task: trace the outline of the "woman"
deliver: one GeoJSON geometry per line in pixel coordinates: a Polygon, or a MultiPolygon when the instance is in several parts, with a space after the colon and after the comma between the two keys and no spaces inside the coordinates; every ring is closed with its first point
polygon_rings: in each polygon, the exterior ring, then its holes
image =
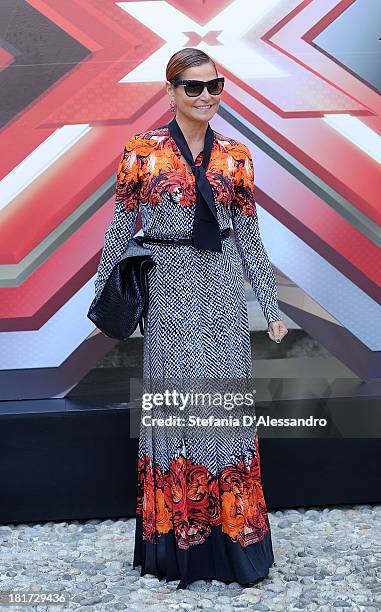
{"type": "Polygon", "coordinates": [[[267,321],[269,338],[279,343],[287,332],[278,308],[275,276],[260,237],[254,197],[254,171],[250,150],[240,142],[212,130],[209,122],[218,109],[223,83],[211,58],[199,49],[183,48],[170,58],[166,72],[166,87],[175,116],[168,124],[133,136],[126,145],[118,167],[114,218],[107,231],[95,285],[97,294],[135,231],[138,212],[140,207],[146,247],[150,249],[156,265],[148,274],[149,307],[145,321],[143,378],[145,391],[142,417],[139,443],[137,517],[133,566],[142,565],[141,574],[150,573],[171,580],[181,580],[176,588],[183,588],[196,579],[213,579],[250,585],[265,578],[274,561],[269,522],[261,482],[256,423],[243,427],[241,417],[254,415],[252,362],[243,270],[247,273],[267,321]],[[175,390],[183,404],[168,395],[158,401],[147,401],[152,395],[175,390]],[[195,392],[205,394],[207,402],[195,403],[195,392]],[[241,395],[242,405],[236,392],[250,389],[252,394],[241,395]],[[239,426],[228,420],[227,416],[234,417],[239,426]]]}

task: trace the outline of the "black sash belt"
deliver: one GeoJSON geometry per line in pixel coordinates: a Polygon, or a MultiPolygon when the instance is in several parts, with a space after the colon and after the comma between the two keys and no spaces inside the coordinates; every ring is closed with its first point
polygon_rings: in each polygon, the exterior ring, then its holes
{"type": "MultiPolygon", "coordinates": [[[[145,235],[142,240],[143,242],[163,244],[178,246],[187,245],[194,245],[193,237],[187,238],[160,238],[152,236],[145,235]]],[[[221,239],[228,238],[231,234],[231,228],[225,228],[224,230],[220,231],[220,235],[221,239]]]]}

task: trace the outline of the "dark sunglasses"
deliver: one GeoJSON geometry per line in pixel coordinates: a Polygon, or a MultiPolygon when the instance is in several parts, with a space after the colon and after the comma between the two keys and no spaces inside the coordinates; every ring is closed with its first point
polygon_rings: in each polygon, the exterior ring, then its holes
{"type": "Polygon", "coordinates": [[[174,86],[183,85],[184,87],[185,94],[190,97],[198,97],[203,92],[205,85],[210,95],[219,95],[223,91],[224,85],[224,77],[219,77],[206,82],[198,80],[183,80],[176,78],[170,81],[174,86]]]}

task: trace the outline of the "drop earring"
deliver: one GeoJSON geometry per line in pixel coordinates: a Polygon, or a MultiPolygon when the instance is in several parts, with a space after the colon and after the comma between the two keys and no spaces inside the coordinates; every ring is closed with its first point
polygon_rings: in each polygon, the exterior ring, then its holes
{"type": "Polygon", "coordinates": [[[175,103],[171,100],[170,105],[170,111],[173,113],[177,112],[176,111],[176,107],[175,103]]]}

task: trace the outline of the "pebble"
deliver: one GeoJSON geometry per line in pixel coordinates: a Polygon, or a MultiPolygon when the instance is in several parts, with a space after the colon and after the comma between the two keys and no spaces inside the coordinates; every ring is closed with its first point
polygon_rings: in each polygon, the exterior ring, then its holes
{"type": "MultiPolygon", "coordinates": [[[[227,584],[218,580],[199,580],[192,583],[184,590],[176,590],[178,581],[167,581],[150,574],[140,575],[140,568],[132,568],[135,526],[135,519],[100,520],[12,524],[0,525],[0,590],[49,591],[67,594],[69,602],[64,608],[83,610],[139,610],[163,612],[174,610],[192,610],[233,612],[237,610],[255,610],[261,612],[307,611],[330,612],[334,611],[375,612],[381,607],[380,569],[381,565],[381,544],[377,538],[381,513],[381,505],[362,505],[325,508],[294,508],[269,512],[275,561],[266,580],[252,587],[243,587],[237,581],[227,584]]],[[[39,610],[48,610],[48,606],[39,606],[39,610]]]]}

